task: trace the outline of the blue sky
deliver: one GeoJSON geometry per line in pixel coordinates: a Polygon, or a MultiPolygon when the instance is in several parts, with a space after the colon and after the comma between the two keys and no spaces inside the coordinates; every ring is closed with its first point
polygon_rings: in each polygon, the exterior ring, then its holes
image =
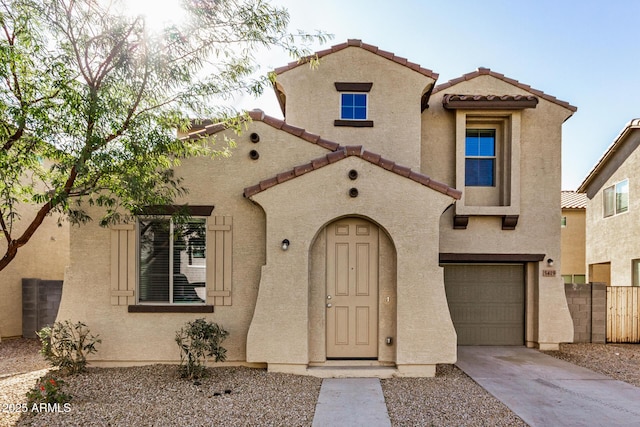
{"type": "MultiPolygon", "coordinates": [[[[487,67],[577,106],[579,110],[563,125],[563,189],[575,190],[629,120],[640,117],[640,55],[637,50],[640,45],[640,0],[596,0],[398,0],[394,1],[370,0],[325,0],[313,2],[294,0],[271,0],[272,4],[285,6],[291,14],[290,30],[322,30],[334,34],[335,38],[319,49],[343,42],[350,38],[357,38],[415,62],[439,74],[439,84],[481,67],[487,67]]],[[[242,108],[262,108],[267,114],[282,117],[272,92],[268,92],[260,99],[239,99],[242,108]]],[[[259,55],[266,71],[290,62],[287,56],[275,51],[259,55]]]]}

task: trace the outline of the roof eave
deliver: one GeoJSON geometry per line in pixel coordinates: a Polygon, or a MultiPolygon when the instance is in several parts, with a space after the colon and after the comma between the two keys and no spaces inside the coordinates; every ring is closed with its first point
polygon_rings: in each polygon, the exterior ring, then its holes
{"type": "Polygon", "coordinates": [[[606,165],[613,156],[618,148],[626,138],[630,132],[636,129],[640,129],[640,118],[630,120],[627,124],[607,149],[601,158],[595,164],[578,188],[576,192],[590,193],[589,189],[593,181],[606,165]]]}

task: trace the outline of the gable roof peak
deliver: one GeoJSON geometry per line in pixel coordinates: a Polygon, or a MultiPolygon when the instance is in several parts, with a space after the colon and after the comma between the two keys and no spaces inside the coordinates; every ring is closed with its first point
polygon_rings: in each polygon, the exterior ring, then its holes
{"type": "Polygon", "coordinates": [[[315,54],[309,56],[275,69],[275,74],[281,74],[316,59],[318,59],[350,47],[355,47],[363,49],[413,70],[432,79],[437,80],[438,74],[429,69],[423,67],[418,64],[411,62],[406,58],[401,57],[387,51],[382,50],[376,46],[368,44],[359,39],[348,39],[346,42],[334,45],[329,48],[315,52],[315,54]]]}
{"type": "Polygon", "coordinates": [[[308,163],[293,168],[268,179],[262,180],[258,184],[245,188],[243,193],[244,197],[248,198],[267,189],[289,180],[353,156],[360,158],[381,168],[411,180],[455,199],[459,200],[462,194],[461,191],[440,182],[433,180],[428,176],[418,172],[413,171],[408,167],[403,166],[382,157],[376,153],[365,150],[362,145],[355,145],[353,146],[339,146],[338,149],[323,156],[312,160],[308,163]]]}
{"type": "Polygon", "coordinates": [[[467,73],[462,76],[436,86],[433,91],[434,94],[454,86],[465,81],[468,81],[481,76],[490,76],[503,81],[514,86],[529,92],[541,98],[561,106],[572,112],[576,112],[578,108],[565,101],[562,101],[555,97],[547,94],[542,91],[535,89],[528,85],[520,82],[517,80],[507,77],[503,74],[493,71],[489,68],[483,67],[479,67],[476,71],[467,73]]]}

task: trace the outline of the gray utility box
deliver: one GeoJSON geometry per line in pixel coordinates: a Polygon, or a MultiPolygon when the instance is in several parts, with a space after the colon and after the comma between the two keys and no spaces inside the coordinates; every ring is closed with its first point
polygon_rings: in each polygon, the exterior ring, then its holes
{"type": "Polygon", "coordinates": [[[37,338],[36,332],[48,325],[52,325],[56,319],[61,298],[63,281],[45,280],[30,278],[22,278],[22,335],[26,338],[37,338]]]}

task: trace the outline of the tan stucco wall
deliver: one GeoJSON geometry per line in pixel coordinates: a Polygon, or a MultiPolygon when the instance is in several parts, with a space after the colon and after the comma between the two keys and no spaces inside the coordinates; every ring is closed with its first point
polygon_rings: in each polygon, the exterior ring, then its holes
{"type": "Polygon", "coordinates": [[[312,69],[306,65],[300,66],[279,75],[278,80],[286,95],[286,111],[285,116],[287,123],[303,128],[344,145],[363,145],[368,149],[408,167],[420,169],[420,120],[421,96],[434,80],[404,66],[357,47],[349,47],[322,58],[317,69],[312,69]],[[334,120],[340,119],[340,94],[334,86],[334,82],[374,82],[368,97],[368,119],[374,122],[373,128],[334,127],[334,120]]]}
{"type": "MultiPolygon", "coordinates": [[[[471,216],[466,230],[454,230],[452,226],[454,210],[450,209],[441,217],[440,238],[440,251],[446,253],[542,254],[554,260],[554,268],[558,272],[556,278],[542,276],[543,265],[537,267],[538,311],[534,317],[538,323],[539,343],[553,343],[568,342],[572,340],[572,323],[564,294],[564,286],[559,272],[562,268],[560,244],[561,196],[561,125],[572,114],[565,108],[540,98],[536,109],[522,109],[520,125],[520,172],[512,182],[512,191],[519,192],[519,218],[516,230],[502,230],[501,216],[471,216]]],[[[480,76],[433,94],[428,108],[423,115],[423,130],[422,171],[433,178],[454,186],[456,182],[455,167],[455,111],[446,111],[442,105],[443,94],[463,94],[530,95],[526,91],[491,76],[480,76]]],[[[505,206],[505,214],[510,212],[505,206]]]]}
{"type": "Polygon", "coordinates": [[[442,268],[438,266],[438,219],[443,210],[453,202],[452,198],[384,170],[355,156],[343,160],[274,187],[252,197],[267,213],[267,247],[275,250],[268,252],[267,263],[263,269],[258,300],[248,339],[247,361],[306,365],[309,361],[310,348],[318,348],[322,345],[308,343],[323,338],[311,336],[307,312],[310,306],[309,289],[309,252],[318,232],[336,218],[355,215],[371,219],[387,232],[395,247],[397,256],[397,286],[396,364],[418,366],[454,362],[456,358],[455,334],[446,302],[442,268]],[[285,237],[292,242],[288,252],[277,250],[285,237]],[[347,174],[350,169],[356,169],[360,176],[355,182],[348,179],[347,174]],[[349,198],[348,191],[352,186],[359,189],[359,197],[349,198]],[[293,206],[291,194],[297,195],[293,206]]]}
{"type": "MultiPolygon", "coordinates": [[[[587,265],[610,262],[611,276],[611,286],[632,286],[632,259],[640,259],[640,242],[637,235],[640,230],[640,169],[640,150],[636,149],[626,159],[587,204],[587,234],[586,257],[587,265]],[[603,218],[603,189],[625,179],[629,179],[629,208],[627,212],[609,217],[603,218]]],[[[589,281],[595,281],[593,277],[589,277],[589,281]]]]}
{"type": "Polygon", "coordinates": [[[228,215],[233,217],[233,249],[232,306],[215,306],[214,314],[146,313],[128,313],[126,306],[110,305],[111,270],[110,255],[110,230],[100,227],[94,222],[72,230],[72,264],[66,275],[59,318],[85,321],[95,333],[99,333],[103,340],[95,359],[106,361],[177,361],[179,357],[178,348],[174,342],[175,332],[187,321],[203,317],[221,324],[231,333],[224,344],[228,361],[244,361],[247,332],[254,308],[262,266],[265,261],[265,215],[261,208],[243,197],[244,188],[328,152],[322,148],[260,122],[254,122],[241,136],[235,137],[237,144],[231,157],[224,159],[195,158],[187,160],[177,172],[184,177],[190,192],[180,203],[215,206],[212,216],[228,215]],[[260,134],[260,142],[254,144],[248,139],[251,132],[260,134]],[[259,160],[249,159],[249,150],[257,150],[260,154],[259,160]]]}
{"type": "MultiPolygon", "coordinates": [[[[58,216],[52,215],[47,217],[28,243],[18,250],[18,254],[8,267],[0,272],[0,292],[2,296],[0,300],[0,337],[22,336],[22,278],[36,278],[48,280],[63,280],[64,271],[69,262],[69,225],[68,221],[61,221],[58,226],[58,216]]],[[[39,206],[22,204],[18,208],[18,212],[22,218],[14,223],[13,236],[18,236],[24,231],[37,212],[39,206]]],[[[6,242],[3,238],[0,242],[0,251],[4,254],[6,250],[6,242]]]]}
{"type": "Polygon", "coordinates": [[[566,227],[561,227],[561,242],[562,264],[561,275],[586,275],[586,209],[562,209],[562,216],[566,217],[566,227]]]}

